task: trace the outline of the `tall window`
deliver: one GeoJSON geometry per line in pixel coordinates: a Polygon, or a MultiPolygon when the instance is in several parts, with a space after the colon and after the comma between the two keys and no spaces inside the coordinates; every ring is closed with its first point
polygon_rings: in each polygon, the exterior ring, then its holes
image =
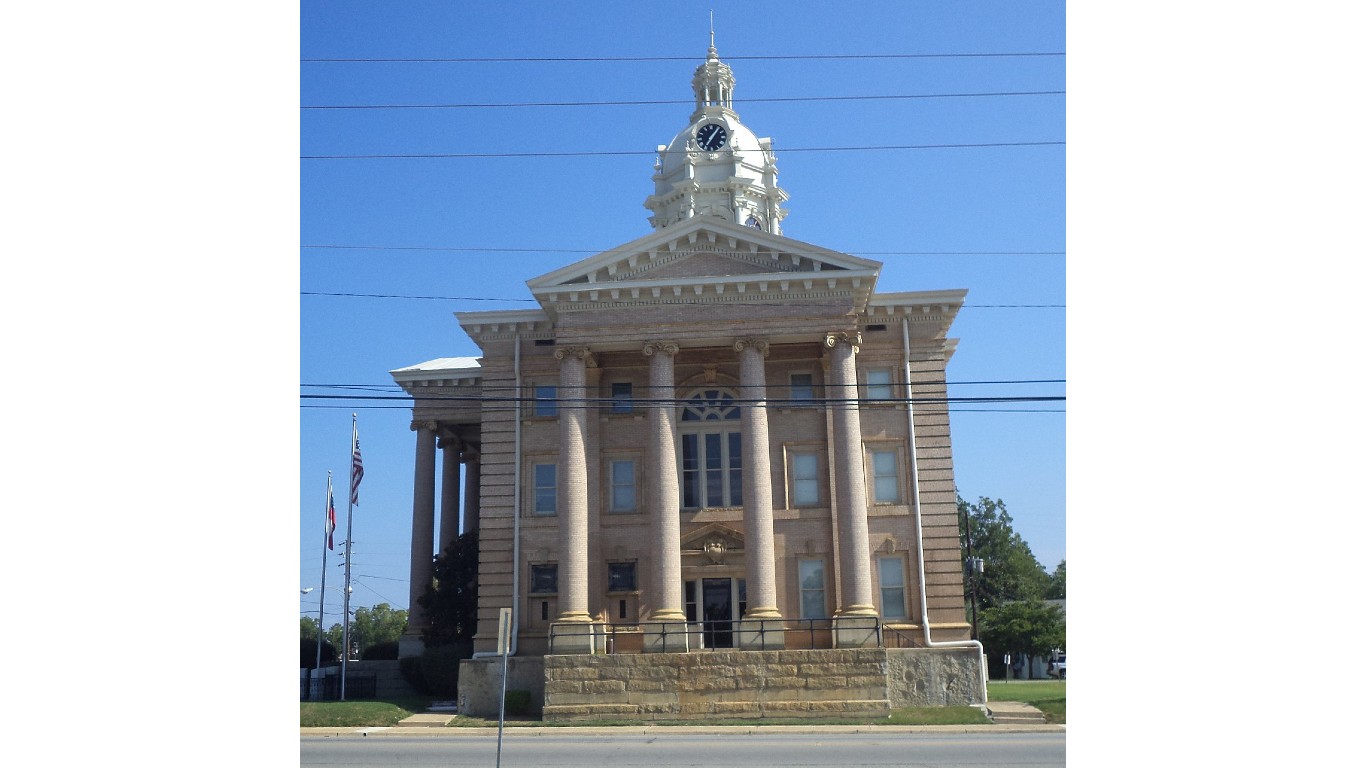
{"type": "Polygon", "coordinates": [[[611,384],[611,413],[617,414],[630,413],[633,411],[633,395],[631,382],[615,382],[611,384]]]}
{"type": "Polygon", "coordinates": [[[611,494],[610,511],[616,513],[636,512],[637,506],[635,460],[613,460],[610,464],[611,486],[611,494]]]}
{"type": "Polygon", "coordinates": [[[556,472],[557,466],[552,463],[533,464],[533,512],[537,515],[555,515],[557,494],[556,472]]]}
{"type": "Polygon", "coordinates": [[[535,390],[535,400],[533,413],[537,416],[556,416],[558,412],[557,397],[557,385],[536,385],[535,390]]]}
{"type": "Polygon", "coordinates": [[[903,559],[898,556],[878,558],[882,611],[883,619],[903,619],[907,617],[905,602],[905,572],[903,559]]]}
{"type": "Polygon", "coordinates": [[[824,568],[824,561],[817,559],[804,559],[799,561],[799,576],[801,607],[801,618],[808,619],[826,618],[824,568]]]}
{"type": "Polygon", "coordinates": [[[891,369],[874,369],[868,371],[866,375],[866,392],[864,396],[867,399],[882,400],[893,398],[891,379],[891,369]]]}
{"type": "Polygon", "coordinates": [[[807,507],[820,505],[819,476],[819,462],[816,453],[792,453],[790,457],[790,468],[792,480],[792,493],[790,507],[807,507]]]}
{"type": "Polygon", "coordinates": [[[811,373],[795,373],[790,375],[790,395],[791,405],[798,406],[806,406],[813,405],[815,396],[813,378],[811,373]]]}
{"type": "Polygon", "coordinates": [[[898,466],[897,450],[872,450],[870,454],[873,479],[874,503],[899,503],[901,499],[898,466]]]}
{"type": "Polygon", "coordinates": [[[733,395],[719,388],[698,391],[685,401],[680,423],[681,439],[680,451],[682,507],[693,509],[709,507],[741,507],[743,493],[741,435],[738,426],[740,410],[733,395]]]}

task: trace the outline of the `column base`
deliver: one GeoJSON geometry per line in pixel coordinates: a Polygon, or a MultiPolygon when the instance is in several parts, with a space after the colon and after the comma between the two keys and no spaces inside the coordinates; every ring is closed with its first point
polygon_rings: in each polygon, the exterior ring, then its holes
{"type": "Polygon", "coordinates": [[[606,649],[604,625],[589,621],[561,620],[550,623],[550,647],[547,653],[556,655],[565,654],[587,654],[604,653],[606,649]]]}
{"type": "Polygon", "coordinates": [[[848,648],[877,647],[879,643],[879,620],[876,614],[870,615],[857,615],[845,614],[832,619],[832,632],[835,648],[848,648]]]}
{"type": "Polygon", "coordinates": [[[422,656],[425,651],[425,643],[422,637],[421,629],[408,628],[401,636],[398,642],[398,658],[417,657],[422,656]]]}

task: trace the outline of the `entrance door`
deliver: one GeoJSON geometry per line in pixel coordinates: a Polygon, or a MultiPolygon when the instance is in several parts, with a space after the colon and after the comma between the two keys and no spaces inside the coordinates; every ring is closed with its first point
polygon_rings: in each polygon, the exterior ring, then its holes
{"type": "Polygon", "coordinates": [[[732,589],[732,580],[728,578],[703,578],[702,583],[702,604],[704,643],[706,648],[733,648],[732,620],[733,616],[732,589]]]}

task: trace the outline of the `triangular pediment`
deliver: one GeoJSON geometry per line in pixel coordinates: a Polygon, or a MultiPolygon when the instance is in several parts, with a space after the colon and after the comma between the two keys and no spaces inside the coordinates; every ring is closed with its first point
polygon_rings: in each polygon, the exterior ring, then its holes
{"type": "Polygon", "coordinates": [[[558,305],[631,301],[667,300],[687,295],[718,294],[747,295],[760,302],[770,292],[842,290],[854,298],[856,305],[870,296],[882,264],[715,218],[697,217],[527,281],[528,287],[552,317],[558,305]]]}
{"type": "Polygon", "coordinates": [[[718,523],[710,523],[681,537],[681,551],[686,552],[698,553],[705,552],[719,553],[726,552],[742,552],[744,548],[744,535],[739,531],[718,523]]]}

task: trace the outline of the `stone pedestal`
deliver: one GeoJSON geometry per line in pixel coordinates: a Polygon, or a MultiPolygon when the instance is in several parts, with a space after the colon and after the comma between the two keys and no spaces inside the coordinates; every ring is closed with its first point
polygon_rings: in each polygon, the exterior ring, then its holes
{"type": "Polygon", "coordinates": [[[735,640],[737,648],[745,650],[783,650],[785,646],[785,637],[784,622],[780,621],[751,619],[739,621],[736,626],[735,640]]]}
{"type": "Polygon", "coordinates": [[[878,647],[878,621],[876,617],[850,616],[848,617],[836,617],[832,620],[833,626],[832,630],[835,648],[840,649],[874,647],[878,647]]]}
{"type": "Polygon", "coordinates": [[[400,638],[398,642],[398,652],[399,658],[415,657],[422,656],[425,650],[425,644],[419,630],[408,629],[400,638]]]}
{"type": "Polygon", "coordinates": [[[643,653],[665,653],[684,652],[690,648],[695,650],[700,642],[700,638],[688,638],[689,626],[684,620],[671,621],[645,622],[641,624],[643,635],[643,653]]]}
{"type": "Polygon", "coordinates": [[[559,655],[592,654],[605,652],[605,632],[602,625],[591,622],[565,621],[552,622],[550,631],[551,643],[549,653],[559,655]]]}

